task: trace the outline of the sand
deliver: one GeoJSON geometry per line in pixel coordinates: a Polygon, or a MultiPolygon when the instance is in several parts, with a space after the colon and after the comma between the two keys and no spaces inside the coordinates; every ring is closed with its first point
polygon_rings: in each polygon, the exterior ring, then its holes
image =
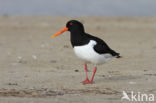
{"type": "MultiPolygon", "coordinates": [[[[77,17],[73,18],[69,17],[0,17],[0,103],[73,103],[129,103],[128,99],[121,101],[122,94],[123,90],[130,94],[132,90],[136,93],[140,92],[143,93],[156,95],[156,24],[156,18],[117,18],[95,17],[77,17]],[[82,21],[85,26],[86,32],[101,38],[113,49],[121,54],[122,58],[118,59],[114,58],[111,62],[98,66],[98,68],[93,85],[84,85],[80,83],[85,77],[83,62],[75,56],[70,43],[70,35],[68,31],[58,37],[52,39],[50,36],[65,27],[65,23],[71,19],[76,19],[82,21]]],[[[89,63],[89,76],[92,76],[93,65],[89,63]]]]}

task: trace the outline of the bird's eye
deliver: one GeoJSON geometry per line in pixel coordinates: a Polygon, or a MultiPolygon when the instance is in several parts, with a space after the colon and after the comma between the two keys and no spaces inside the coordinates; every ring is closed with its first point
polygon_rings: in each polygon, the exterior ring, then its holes
{"type": "Polygon", "coordinates": [[[70,21],[69,25],[73,25],[70,21]]]}

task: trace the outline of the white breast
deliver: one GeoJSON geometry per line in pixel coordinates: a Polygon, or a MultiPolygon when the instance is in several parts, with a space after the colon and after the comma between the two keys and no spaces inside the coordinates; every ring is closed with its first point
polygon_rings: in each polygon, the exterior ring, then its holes
{"type": "Polygon", "coordinates": [[[108,54],[99,54],[93,49],[94,45],[98,44],[95,42],[97,41],[91,40],[90,40],[89,44],[87,44],[83,46],[75,46],[74,49],[75,54],[80,58],[86,61],[93,62],[91,63],[97,64],[101,64],[109,61],[110,59],[111,61],[112,55],[107,53],[108,54]]]}

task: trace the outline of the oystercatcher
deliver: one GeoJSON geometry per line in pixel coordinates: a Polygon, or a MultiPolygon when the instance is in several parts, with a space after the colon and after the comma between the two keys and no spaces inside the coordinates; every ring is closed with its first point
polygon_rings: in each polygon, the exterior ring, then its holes
{"type": "Polygon", "coordinates": [[[75,53],[77,56],[85,61],[85,67],[86,79],[83,81],[81,82],[84,84],[92,84],[93,82],[94,76],[96,72],[97,68],[96,65],[100,64],[106,63],[106,62],[110,61],[113,57],[120,58],[120,54],[111,49],[103,40],[97,37],[91,35],[85,32],[84,27],[82,23],[76,20],[71,20],[66,23],[66,27],[62,30],[55,34],[51,36],[52,38],[57,36],[61,34],[66,31],[70,31],[70,40],[75,53]],[[88,79],[87,72],[87,63],[90,62],[94,64],[95,64],[95,67],[94,67],[92,76],[90,80],[88,79]]]}

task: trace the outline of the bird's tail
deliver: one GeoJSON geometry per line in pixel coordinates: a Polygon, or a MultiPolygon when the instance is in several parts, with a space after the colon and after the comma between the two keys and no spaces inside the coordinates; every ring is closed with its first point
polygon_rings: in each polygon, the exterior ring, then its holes
{"type": "Polygon", "coordinates": [[[118,55],[114,56],[117,58],[121,58],[122,56],[121,57],[119,52],[118,55]]]}
{"type": "Polygon", "coordinates": [[[117,58],[121,58],[120,53],[117,53],[113,50],[111,50],[111,54],[115,57],[117,58]]]}

